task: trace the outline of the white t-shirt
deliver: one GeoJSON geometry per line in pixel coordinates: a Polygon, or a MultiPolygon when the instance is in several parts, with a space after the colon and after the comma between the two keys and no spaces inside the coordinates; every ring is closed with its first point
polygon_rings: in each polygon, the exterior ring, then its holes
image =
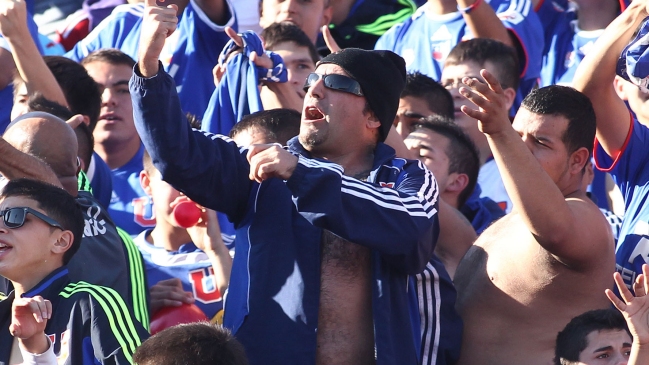
{"type": "Polygon", "coordinates": [[[513,205],[506,190],[496,163],[494,159],[490,159],[479,169],[478,182],[482,190],[480,197],[488,197],[494,201],[507,213],[511,212],[513,205]]]}

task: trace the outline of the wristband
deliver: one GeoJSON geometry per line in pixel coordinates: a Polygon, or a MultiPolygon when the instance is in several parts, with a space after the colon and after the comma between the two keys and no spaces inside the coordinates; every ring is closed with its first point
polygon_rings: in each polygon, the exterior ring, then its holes
{"type": "Polygon", "coordinates": [[[458,4],[457,10],[461,13],[464,14],[468,14],[480,5],[483,1],[484,0],[477,0],[476,2],[469,6],[465,8],[461,8],[458,4]]]}

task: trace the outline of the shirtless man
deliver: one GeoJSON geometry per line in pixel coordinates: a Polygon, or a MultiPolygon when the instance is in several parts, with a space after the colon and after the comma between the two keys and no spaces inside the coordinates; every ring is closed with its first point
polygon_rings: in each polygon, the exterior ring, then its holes
{"type": "Polygon", "coordinates": [[[555,86],[535,90],[526,97],[512,124],[510,124],[502,88],[491,74],[484,70],[479,73],[486,83],[474,78],[465,78],[460,92],[480,108],[476,110],[466,106],[461,107],[463,112],[479,121],[479,127],[486,136],[514,206],[513,211],[485,230],[461,262],[454,277],[458,295],[457,307],[465,323],[460,364],[519,364],[546,365],[552,363],[556,334],[574,317],[589,310],[608,307],[609,303],[602,292],[611,285],[610,276],[614,269],[614,244],[609,226],[597,207],[587,196],[581,186],[584,169],[590,158],[595,132],[595,114],[587,97],[571,88],[555,86]]]}
{"type": "Polygon", "coordinates": [[[438,192],[434,177],[419,162],[395,158],[393,149],[383,143],[395,117],[405,80],[405,61],[392,52],[348,49],[330,55],[321,60],[306,81],[299,136],[288,141],[288,150],[269,144],[240,148],[231,140],[191,129],[185,122],[171,77],[159,68],[158,57],[166,39],[174,30],[177,21],[173,4],[167,8],[157,6],[155,0],[147,0],[139,56],[130,85],[137,130],[163,179],[200,205],[226,213],[237,229],[235,244],[236,250],[223,322],[244,345],[251,364],[416,364],[419,345],[415,343],[413,325],[419,326],[418,318],[410,318],[409,303],[416,299],[413,290],[407,290],[408,276],[421,272],[432,255],[437,231],[438,192]]]}

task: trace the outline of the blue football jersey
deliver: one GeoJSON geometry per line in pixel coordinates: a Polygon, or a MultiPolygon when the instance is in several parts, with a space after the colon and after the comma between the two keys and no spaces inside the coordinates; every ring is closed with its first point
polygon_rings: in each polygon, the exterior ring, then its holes
{"type": "Polygon", "coordinates": [[[190,242],[181,246],[178,251],[168,251],[161,247],[155,246],[146,241],[146,237],[150,234],[151,230],[146,230],[133,239],[142,254],[145,264],[147,279],[147,285],[149,289],[160,281],[175,278],[180,278],[184,290],[192,293],[195,299],[195,304],[211,319],[221,312],[223,308],[223,300],[216,283],[215,273],[207,255],[190,242]]]}
{"type": "MultiPolygon", "coordinates": [[[[211,22],[207,16],[194,1],[190,1],[179,19],[177,30],[167,39],[160,58],[166,71],[174,78],[183,110],[201,117],[207,108],[209,99],[215,87],[211,70],[216,65],[219,53],[229,39],[224,30],[225,26],[236,27],[233,15],[225,25],[217,25],[211,22]]],[[[117,48],[137,60],[137,55],[144,4],[127,4],[119,6],[84,39],[77,44],[66,56],[76,61],[80,61],[90,53],[101,48],[117,48]]],[[[228,2],[229,14],[234,14],[231,6],[228,2]]]]}
{"type": "Polygon", "coordinates": [[[649,156],[646,149],[646,142],[649,137],[649,129],[634,119],[628,138],[618,157],[614,159],[607,155],[600,145],[596,145],[595,158],[599,169],[610,172],[614,180],[619,187],[624,197],[625,207],[625,213],[619,233],[616,249],[616,269],[621,275],[628,287],[634,282],[637,275],[641,273],[642,264],[649,262],[649,206],[645,203],[649,192],[649,156]]]}
{"type": "Polygon", "coordinates": [[[581,61],[592,48],[595,42],[603,32],[603,29],[590,31],[583,31],[578,28],[576,9],[568,7],[565,11],[561,11],[556,7],[556,15],[551,25],[546,28],[546,32],[545,49],[543,57],[543,66],[541,72],[541,87],[556,84],[571,85],[576,69],[581,61]]]}
{"type": "Polygon", "coordinates": [[[142,158],[143,158],[144,147],[142,146],[131,160],[121,167],[111,171],[112,177],[112,194],[110,203],[108,207],[109,213],[116,225],[132,236],[137,235],[146,228],[155,226],[155,219],[152,201],[141,186],[139,176],[143,168],[142,158]]]}
{"type": "MultiPolygon", "coordinates": [[[[426,11],[426,5],[419,8],[413,16],[404,22],[391,28],[376,42],[375,49],[381,49],[390,50],[402,56],[406,62],[406,67],[409,72],[418,71],[436,80],[440,80],[442,68],[445,60],[452,48],[461,41],[473,38],[461,13],[457,12],[443,15],[436,15],[426,11]]],[[[530,0],[485,0],[493,8],[505,27],[518,38],[524,53],[521,58],[521,81],[515,107],[519,105],[522,100],[537,84],[540,73],[543,47],[543,30],[541,24],[533,10],[530,0]]]]}

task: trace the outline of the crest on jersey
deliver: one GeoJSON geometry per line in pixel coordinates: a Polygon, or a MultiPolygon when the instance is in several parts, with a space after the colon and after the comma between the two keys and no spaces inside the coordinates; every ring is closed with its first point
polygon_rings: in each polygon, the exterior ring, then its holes
{"type": "Polygon", "coordinates": [[[214,303],[222,300],[221,294],[218,289],[216,283],[216,279],[213,268],[209,267],[210,268],[203,268],[191,271],[188,274],[190,283],[192,287],[192,291],[195,299],[204,304],[214,303]]]}

